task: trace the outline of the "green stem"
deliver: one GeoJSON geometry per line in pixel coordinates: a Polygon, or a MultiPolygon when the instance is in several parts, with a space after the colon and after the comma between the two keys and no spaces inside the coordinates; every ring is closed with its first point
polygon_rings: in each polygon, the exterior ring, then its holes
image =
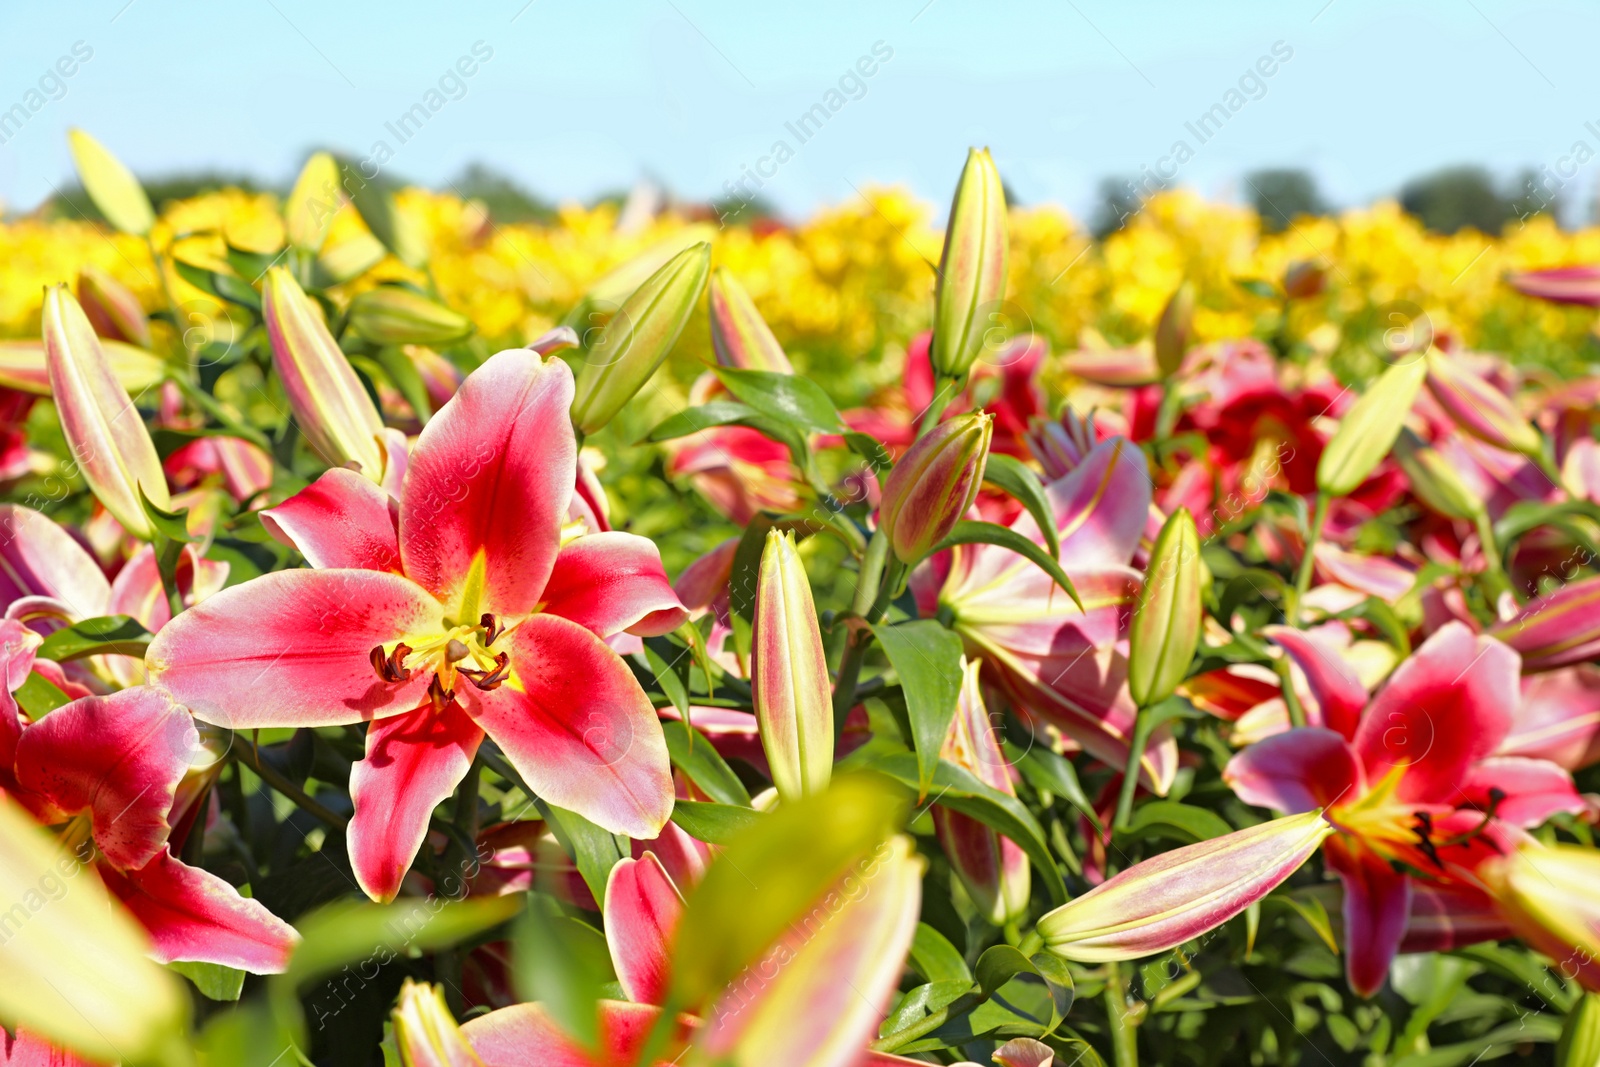
{"type": "Polygon", "coordinates": [[[934,397],[925,411],[919,425],[918,438],[924,435],[937,425],[946,409],[959,393],[961,388],[960,379],[941,376],[936,379],[934,397]]]}
{"type": "Polygon", "coordinates": [[[1136,711],[1135,722],[1124,770],[1124,776],[1119,793],[1113,828],[1117,830],[1126,829],[1130,819],[1139,777],[1141,759],[1148,740],[1150,729],[1149,715],[1146,708],[1140,706],[1136,711]]]}
{"type": "Polygon", "coordinates": [[[176,577],[177,568],[181,559],[184,543],[173,540],[157,532],[156,539],[158,573],[167,598],[171,615],[175,617],[185,609],[176,577]]]}
{"type": "Polygon", "coordinates": [[[456,793],[453,820],[458,828],[464,833],[466,841],[475,841],[479,830],[479,788],[482,764],[475,758],[456,793]]]}
{"type": "Polygon", "coordinates": [[[242,762],[267,784],[289,799],[301,808],[334,828],[342,830],[348,826],[348,819],[332,811],[313,798],[297,785],[260,758],[259,753],[253,744],[244,749],[234,748],[235,758],[242,762]],[[242,754],[248,752],[248,756],[242,754]]]}
{"type": "Polygon", "coordinates": [[[1162,384],[1162,395],[1158,411],[1155,437],[1159,441],[1164,441],[1171,436],[1179,415],[1180,393],[1173,378],[1169,377],[1162,384]]]}
{"type": "MultiPolygon", "coordinates": [[[[880,529],[873,533],[862,559],[851,610],[852,615],[871,623],[880,618],[892,593],[891,585],[899,580],[904,567],[891,556],[888,536],[880,529]]],[[[833,708],[836,740],[841,733],[845,718],[854,706],[860,672],[871,637],[870,631],[864,627],[850,631],[841,658],[833,699],[833,708]]]]}
{"type": "Polygon", "coordinates": [[[185,375],[191,374],[194,363],[194,354],[190,351],[186,342],[180,310],[163,265],[163,258],[156,247],[152,234],[146,233],[145,238],[146,244],[173,322],[176,340],[184,355],[182,367],[185,375]]]}
{"type": "Polygon", "coordinates": [[[891,1053],[944,1025],[949,1019],[957,1017],[969,1010],[983,999],[978,993],[968,993],[962,995],[945,1007],[929,1014],[921,1019],[868,1045],[870,1051],[891,1053]]]}
{"type": "Polygon", "coordinates": [[[1280,679],[1280,687],[1290,722],[1292,727],[1302,727],[1307,725],[1306,713],[1294,686],[1290,662],[1286,656],[1280,655],[1273,660],[1273,666],[1280,679]]]}
{"type": "Polygon", "coordinates": [[[1485,510],[1480,508],[1474,517],[1476,527],[1480,541],[1480,549],[1485,559],[1486,569],[1485,577],[1492,600],[1497,600],[1502,593],[1513,591],[1511,584],[1505,572],[1491,522],[1485,510]]]}
{"type": "Polygon", "coordinates": [[[1124,977],[1118,962],[1107,963],[1108,977],[1103,995],[1109,1023],[1115,1067],[1137,1067],[1138,1061],[1136,1030],[1128,1021],[1129,1010],[1124,977]]]}
{"type": "Polygon", "coordinates": [[[1296,580],[1294,601],[1290,607],[1289,624],[1299,627],[1302,601],[1310,589],[1314,565],[1314,548],[1321,538],[1328,514],[1329,502],[1327,495],[1319,490],[1315,499],[1311,524],[1306,536],[1302,558],[1296,580]]]}

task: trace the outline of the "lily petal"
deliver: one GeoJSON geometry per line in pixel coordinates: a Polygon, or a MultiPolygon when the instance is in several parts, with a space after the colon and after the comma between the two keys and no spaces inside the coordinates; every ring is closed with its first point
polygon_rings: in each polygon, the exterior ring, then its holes
{"type": "Polygon", "coordinates": [[[1516,755],[1548,759],[1570,770],[1578,770],[1600,760],[1600,669],[1589,663],[1523,677],[1522,700],[1514,717],[1511,731],[1498,749],[1498,755],[1516,755]]]}
{"type": "Polygon", "coordinates": [[[1381,989],[1405,931],[1411,907],[1411,879],[1366,847],[1341,835],[1331,839],[1325,846],[1326,864],[1338,874],[1344,886],[1343,916],[1347,979],[1352,987],[1360,996],[1369,997],[1381,989]]]}
{"type": "Polygon", "coordinates": [[[1510,730],[1512,711],[1518,703],[1519,658],[1510,648],[1493,638],[1476,636],[1463,624],[1451,621],[1439,629],[1407,660],[1398,667],[1365,713],[1352,741],[1369,780],[1376,781],[1397,765],[1406,767],[1395,796],[1402,801],[1452,801],[1472,764],[1495,750],[1510,730]]]}
{"type": "Polygon", "coordinates": [[[409,681],[390,685],[377,676],[368,657],[372,648],[412,633],[440,632],[443,609],[426,591],[402,576],[372,571],[336,569],[280,571],[227,589],[179,615],[156,636],[145,656],[151,682],[166,687],[201,720],[232,727],[344,725],[409,711],[423,703],[431,675],[418,670],[409,681]]]}
{"type": "Polygon", "coordinates": [[[1364,792],[1366,786],[1362,767],[1356,754],[1344,737],[1327,728],[1304,727],[1277,734],[1252,744],[1229,760],[1223,776],[1239,797],[1247,803],[1284,812],[1301,812],[1329,807],[1347,795],[1352,798],[1364,792]]]}
{"type": "Polygon", "coordinates": [[[653,708],[623,660],[590,631],[567,619],[539,613],[523,622],[509,637],[512,673],[507,683],[489,692],[467,691],[467,709],[541,798],[576,812],[608,830],[636,838],[655,837],[671,814],[674,793],[664,736],[653,708]]]}
{"type": "Polygon", "coordinates": [[[393,900],[427,833],[429,820],[435,807],[450,796],[469,770],[483,738],[483,731],[454,701],[437,714],[431,706],[371,723],[366,735],[366,757],[352,766],[349,788],[354,809],[347,836],[352,868],[359,886],[373,900],[386,903],[393,900]]]}
{"type": "Polygon", "coordinates": [[[1332,645],[1317,640],[1312,634],[1286,626],[1271,626],[1263,629],[1262,634],[1280,646],[1304,675],[1308,687],[1320,711],[1323,725],[1347,738],[1353,736],[1362,711],[1367,704],[1368,694],[1355,672],[1332,645]]]}
{"type": "Polygon", "coordinates": [[[625,631],[642,636],[656,636],[674,630],[689,617],[666,576],[657,546],[646,538],[622,532],[607,532],[581,537],[561,549],[544,591],[541,611],[570,619],[603,638],[625,631]]]}
{"type": "Polygon", "coordinates": [[[280,973],[286,968],[290,954],[299,939],[295,930],[254,900],[243,897],[234,886],[207,871],[184,864],[163,848],[151,861],[135,871],[100,871],[108,889],[126,906],[151,935],[154,957],[161,962],[180,960],[213,963],[261,974],[280,973]]]}
{"type": "Polygon", "coordinates": [[[1411,883],[1411,910],[1399,951],[1407,953],[1445,951],[1480,942],[1498,940],[1513,936],[1510,926],[1491,897],[1472,885],[1456,882],[1429,882],[1414,878],[1411,883]]]}
{"type": "Polygon", "coordinates": [[[1471,768],[1461,788],[1473,805],[1485,811],[1493,809],[1499,818],[1516,826],[1536,827],[1557,812],[1578,813],[1586,810],[1587,804],[1576,788],[1570,772],[1548,760],[1519,757],[1497,756],[1484,759],[1471,768]],[[1504,798],[1496,805],[1490,795],[1490,789],[1498,789],[1504,798]]]}
{"type": "Polygon", "coordinates": [[[260,512],[261,523],[276,540],[300,551],[313,568],[350,568],[397,572],[401,570],[398,536],[398,503],[370,480],[350,470],[337,468],[328,470],[304,490],[279,505],[260,512]]]}
{"type": "Polygon", "coordinates": [[[607,942],[618,979],[630,1000],[650,1004],[663,1004],[668,982],[670,944],[683,908],[683,899],[655,854],[646,851],[641,859],[623,859],[612,867],[607,883],[603,913],[607,942]]]}
{"type": "Polygon", "coordinates": [[[176,787],[198,745],[198,735],[188,713],[163,692],[142,687],[102,696],[81,697],[24,729],[16,747],[20,800],[46,823],[61,821],[88,812],[95,842],[106,859],[120,868],[141,867],[161,851],[171,830],[166,817],[174,801],[176,787]]]}
{"type": "MultiPolygon", "coordinates": [[[[460,1031],[488,1067],[612,1067],[635,1062],[661,1010],[655,1006],[602,1000],[599,1006],[601,1047],[597,1053],[586,1050],[563,1031],[539,1004],[518,1004],[475,1017],[463,1024],[460,1031]]],[[[686,1027],[680,1026],[662,1051],[662,1062],[674,1061],[681,1056],[686,1043],[686,1027]]]]}
{"type": "Polygon", "coordinates": [[[560,359],[545,360],[525,348],[499,352],[470,375],[453,398],[427,423],[411,455],[400,506],[400,552],[406,573],[445,604],[459,603],[475,568],[483,567],[477,610],[505,617],[521,617],[534,609],[551,574],[576,477],[577,448],[568,413],[573,391],[572,374],[560,359]]]}
{"type": "Polygon", "coordinates": [[[20,505],[0,504],[0,602],[8,606],[20,598],[34,596],[48,597],[60,601],[82,618],[93,617],[103,614],[110,596],[110,584],[94,559],[67,531],[39,512],[20,505]]]}

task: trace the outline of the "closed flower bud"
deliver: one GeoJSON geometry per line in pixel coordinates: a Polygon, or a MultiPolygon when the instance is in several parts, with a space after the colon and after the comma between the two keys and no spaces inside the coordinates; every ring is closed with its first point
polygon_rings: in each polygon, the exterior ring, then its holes
{"type": "Polygon", "coordinates": [[[1202,586],[1204,570],[1196,525],[1187,508],[1180,508],[1167,519],[1152,549],[1142,591],[1135,607],[1130,634],[1128,682],[1131,699],[1142,708],[1169,698],[1188,672],[1197,646],[1202,622],[1202,586]]]}
{"type": "Polygon", "coordinates": [[[1327,271],[1317,263],[1310,261],[1300,261],[1291,265],[1284,274],[1283,289],[1286,296],[1291,299],[1309,299],[1322,293],[1326,286],[1327,271]]]}
{"type": "Polygon", "coordinates": [[[914,443],[894,466],[883,487],[880,522],[897,558],[908,565],[916,563],[951,532],[973,503],[982,482],[992,435],[992,416],[980,413],[960,416],[941,424],[914,443]]]}
{"type": "Polygon", "coordinates": [[[134,175],[98,141],[83,131],[72,128],[69,132],[69,143],[79,177],[92,202],[115,228],[126,233],[143,236],[149,233],[155,222],[154,212],[149,198],[134,175]]]}
{"type": "Polygon", "coordinates": [[[314,253],[321,250],[334,219],[346,202],[339,180],[338,166],[332,156],[325,152],[316,152],[308,159],[297,179],[284,206],[285,229],[289,242],[294,246],[314,253]]]}
{"type": "Polygon", "coordinates": [[[1395,455],[1406,475],[1414,494],[1429,508],[1449,518],[1471,521],[1484,509],[1484,503],[1471,490],[1443,455],[1423,442],[1407,428],[1396,441],[1395,455]]]}
{"type": "Polygon", "coordinates": [[[1221,925],[1273,890],[1306,861],[1333,829],[1317,811],[1277,819],[1168,852],[1137,864],[1043,917],[1037,927],[1047,949],[1064,958],[1087,963],[1136,959],[1172,949],[1221,925]]]}
{"type": "Polygon", "coordinates": [[[1600,1067],[1600,994],[1588,993],[1578,999],[1569,1010],[1556,1050],[1556,1067],[1600,1067]]]}
{"type": "Polygon", "coordinates": [[[656,371],[671,350],[695,306],[709,271],[710,246],[702,241],[678,253],[629,296],[600,333],[600,341],[588,350],[577,375],[575,397],[571,411],[574,425],[586,435],[604,427],[656,371]]]}
{"type": "Polygon", "coordinates": [[[709,297],[712,340],[717,361],[721,366],[793,374],[793,368],[781,346],[743,288],[727,269],[719,267],[711,276],[709,297]]]}
{"type": "Polygon", "coordinates": [[[446,345],[469,336],[474,328],[472,321],[463,315],[404,287],[383,286],[360,293],[352,301],[349,312],[349,326],[360,337],[377,345],[401,345],[405,344],[446,345]]]}
{"type": "Polygon", "coordinates": [[[987,149],[971,149],[954,197],[939,267],[931,357],[935,371],[943,377],[958,378],[967,374],[983,346],[987,311],[1003,299],[1006,285],[1007,225],[1005,195],[998,171],[987,149]]]}
{"type": "Polygon", "coordinates": [[[1517,412],[1509,397],[1474,372],[1459,363],[1455,357],[1435,349],[1428,353],[1426,382],[1433,397],[1462,431],[1495,447],[1529,456],[1539,456],[1543,441],[1538,431],[1517,412]]]}
{"type": "Polygon", "coordinates": [[[1193,340],[1193,321],[1195,305],[1195,292],[1192,284],[1185,280],[1170,297],[1157,322],[1154,333],[1154,346],[1156,363],[1162,378],[1169,378],[1178,371],[1193,340]]]}
{"type": "MultiPolygon", "coordinates": [[[[1030,867],[1025,853],[1018,845],[972,817],[936,804],[931,812],[940,844],[980,914],[997,927],[1022,916],[1027,910],[1030,893],[1030,867]]],[[[979,682],[980,661],[965,663],[963,683],[955,715],[941,752],[941,758],[966,770],[997,791],[1014,796],[1016,791],[981,693],[979,682]]]]}
{"type": "Polygon", "coordinates": [[[51,388],[63,431],[74,459],[96,497],[131,535],[147,540],[155,533],[139,495],[165,509],[171,504],[160,460],[143,421],[126,390],[121,386],[85,313],[63,284],[48,290],[42,314],[42,329],[51,388]]]}
{"type": "Polygon", "coordinates": [[[1427,363],[1420,358],[1389,367],[1345,413],[1335,434],[1324,449],[1319,461],[1316,480],[1318,489],[1330,497],[1343,497],[1354,491],[1372,472],[1390,451],[1427,373],[1427,363]]]}
{"type": "Polygon", "coordinates": [[[403,1067],[482,1067],[483,1062],[462,1034],[445,1001],[442,988],[408,979],[404,982],[392,1014],[394,1039],[403,1067]]]}
{"type": "Polygon", "coordinates": [[[1514,617],[1493,627],[1488,633],[1509,646],[1521,656],[1523,669],[1528,672],[1541,671],[1589,660],[1600,654],[1600,577],[1590,577],[1568,583],[1525,604],[1514,617]]]}
{"type": "Polygon", "coordinates": [[[751,692],[761,740],[780,799],[794,800],[825,789],[831,776],[834,744],[830,683],[812,593],[791,532],[769,531],[760,564],[752,628],[751,692]]]}
{"type": "Polygon", "coordinates": [[[300,430],[325,463],[334,468],[354,462],[367,479],[381,484],[387,459],[380,438],[384,428],[373,401],[329,331],[318,310],[286,269],[274,268],[268,272],[263,291],[263,315],[272,346],[275,365],[300,430]]]}
{"type": "Polygon", "coordinates": [[[146,349],[151,346],[151,334],[145,312],[137,296],[128,288],[104,271],[92,265],[85,265],[80,272],[77,289],[79,302],[95,333],[104,340],[120,341],[146,349]]]}
{"type": "Polygon", "coordinates": [[[1505,919],[1519,937],[1550,958],[1563,978],[1577,981],[1592,993],[1600,992],[1600,897],[1594,890],[1600,882],[1600,849],[1572,845],[1543,846],[1531,841],[1506,856],[1488,862],[1479,872],[1505,919]]]}

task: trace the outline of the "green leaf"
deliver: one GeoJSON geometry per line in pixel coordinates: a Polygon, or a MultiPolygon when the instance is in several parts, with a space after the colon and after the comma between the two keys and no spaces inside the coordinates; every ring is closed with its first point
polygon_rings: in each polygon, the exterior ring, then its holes
{"type": "Polygon", "coordinates": [[[139,494],[143,508],[153,527],[157,532],[171,541],[179,543],[187,543],[195,540],[188,533],[186,524],[187,508],[173,511],[162,508],[149,500],[140,485],[139,494]]]}
{"type": "Polygon", "coordinates": [[[646,643],[643,651],[647,662],[660,689],[686,721],[689,717],[689,697],[683,681],[675,670],[651,644],[646,643]]]}
{"type": "MultiPolygon", "coordinates": [[[[768,532],[777,525],[769,515],[759,513],[750,522],[741,536],[730,571],[729,592],[731,613],[747,623],[752,620],[759,565],[768,532]]],[[[735,624],[736,634],[739,627],[735,624]]],[[[747,649],[747,644],[740,647],[747,649]]]]}
{"type": "Polygon", "coordinates": [[[714,367],[713,371],[735,397],[759,413],[779,422],[822,433],[837,433],[844,428],[834,403],[821,386],[811,379],[777,372],[721,367],[714,367]]]}
{"type": "Polygon", "coordinates": [[[56,631],[45,638],[37,651],[38,657],[63,662],[100,654],[116,654],[143,657],[153,637],[137,620],[125,615],[114,615],[88,619],[56,631]]]}
{"type": "Polygon", "coordinates": [[[1054,511],[1049,501],[1044,487],[1037,474],[1019,459],[1010,455],[990,452],[985,468],[984,480],[996,486],[1020,503],[1033,518],[1046,542],[1045,548],[1052,558],[1059,559],[1060,546],[1054,511]]]}
{"type": "Polygon", "coordinates": [[[865,459],[875,473],[886,470],[892,466],[892,458],[888,450],[881,442],[867,434],[854,431],[845,431],[842,436],[850,450],[865,459]]]}
{"type": "Polygon", "coordinates": [[[1083,789],[1073,764],[1062,756],[1038,744],[1034,744],[1019,759],[1015,754],[1015,747],[1007,743],[1006,748],[1007,757],[1034,789],[1046,791],[1063,797],[1089,821],[1096,834],[1103,834],[1104,828],[1092,802],[1083,789]]]}
{"type": "Polygon", "coordinates": [[[705,843],[721,845],[733,840],[743,831],[761,821],[765,816],[747,806],[718,803],[700,802],[677,799],[671,820],[692,837],[705,843]]]}
{"type": "Polygon", "coordinates": [[[425,423],[433,412],[432,403],[425,383],[414,361],[400,347],[386,346],[378,350],[376,360],[392,383],[415,412],[419,422],[425,423]]]}
{"type": "Polygon", "coordinates": [[[993,523],[970,520],[959,521],[950,535],[935,548],[934,553],[961,544],[990,544],[1005,548],[1025,557],[1046,572],[1068,595],[1080,609],[1084,611],[1082,602],[1073,584],[1058,562],[1032,541],[1007,527],[993,523]]]}
{"type": "MultiPolygon", "coordinates": [[[[929,800],[976,819],[1012,840],[1028,854],[1035,873],[1041,879],[1054,905],[1065,903],[1067,898],[1065,887],[1048,845],[1045,833],[1032,813],[1014,797],[994,789],[965,770],[946,761],[940,761],[935,773],[929,800]]],[[[898,781],[914,792],[920,787],[915,754],[898,753],[877,758],[870,767],[898,781]]]]}
{"type": "Polygon", "coordinates": [[[903,825],[906,808],[893,785],[874,775],[837,776],[827,790],[792,803],[786,802],[761,818],[761,826],[748,828],[734,836],[713,859],[701,881],[689,892],[676,936],[668,1004],[693,1011],[774,945],[780,936],[849,873],[868,861],[873,851],[903,825]]]}
{"type": "Polygon", "coordinates": [[[222,1002],[237,1001],[241,995],[245,974],[242,970],[218,964],[187,961],[175,961],[167,965],[169,969],[187,977],[201,993],[209,999],[222,1002]]]}
{"type": "Polygon", "coordinates": [[[1167,800],[1153,800],[1145,803],[1136,808],[1131,822],[1126,830],[1118,834],[1120,840],[1141,840],[1151,838],[1173,838],[1189,843],[1213,839],[1233,832],[1233,827],[1209,809],[1167,800]]]}
{"type": "Polygon", "coordinates": [[[944,935],[925,923],[919,923],[914,936],[909,958],[909,967],[930,983],[957,981],[970,984],[973,976],[961,954],[944,935]]]}
{"type": "Polygon", "coordinates": [[[754,417],[757,413],[754,408],[736,401],[724,400],[715,400],[703,405],[687,409],[665,419],[649,432],[645,440],[651,442],[658,442],[680,438],[712,427],[740,422],[754,417]]]}
{"type": "Polygon", "coordinates": [[[30,673],[24,682],[13,694],[19,707],[27,714],[30,720],[35,721],[70,702],[72,698],[35,671],[30,673]]]}
{"type": "Polygon", "coordinates": [[[461,901],[415,898],[389,905],[343,900],[322,907],[297,923],[301,938],[284,973],[271,979],[281,995],[286,989],[290,996],[304,985],[339,970],[343,965],[371,958],[385,962],[410,949],[427,951],[456,944],[489,930],[513,917],[522,908],[519,897],[484,897],[461,901]]]}
{"type": "Polygon", "coordinates": [[[1280,299],[1282,295],[1278,289],[1270,282],[1262,279],[1237,277],[1232,280],[1241,289],[1259,298],[1273,300],[1280,299]]]}
{"type": "Polygon", "coordinates": [[[541,799],[536,804],[561,845],[572,859],[597,902],[603,901],[606,885],[611,869],[618,861],[631,855],[628,838],[610,833],[575,812],[552,805],[541,799]]]}
{"type": "Polygon", "coordinates": [[[905,701],[918,768],[918,800],[927,795],[956,710],[963,679],[961,638],[935,620],[919,620],[890,626],[881,623],[871,628],[899,677],[905,701]]]}
{"type": "Polygon", "coordinates": [[[1340,953],[1339,945],[1334,933],[1332,922],[1326,907],[1320,897],[1309,895],[1302,897],[1292,894],[1277,894],[1264,898],[1263,904],[1284,907],[1304,921],[1316,936],[1336,955],[1340,953]]]}
{"type": "Polygon", "coordinates": [[[598,1005],[605,985],[616,978],[604,937],[591,926],[563,914],[555,901],[543,893],[532,894],[527,912],[517,924],[513,935],[515,980],[518,992],[525,1001],[538,1002],[562,1030],[593,1051],[599,1048],[598,1005]]]}
{"type": "Polygon", "coordinates": [[[669,755],[674,766],[683,771],[703,792],[722,805],[735,805],[748,809],[752,800],[740,779],[705,737],[681,721],[664,720],[661,725],[666,738],[669,755]]]}

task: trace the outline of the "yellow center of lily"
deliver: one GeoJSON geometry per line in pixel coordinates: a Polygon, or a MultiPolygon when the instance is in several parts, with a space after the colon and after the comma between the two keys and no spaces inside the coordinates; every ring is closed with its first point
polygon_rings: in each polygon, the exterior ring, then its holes
{"type": "Polygon", "coordinates": [[[446,692],[455,688],[459,671],[464,669],[491,673],[497,666],[497,655],[487,647],[485,630],[479,625],[458,624],[434,635],[417,637],[404,643],[410,647],[400,664],[407,670],[436,674],[446,692]]]}
{"type": "Polygon", "coordinates": [[[1328,812],[1329,821],[1339,828],[1359,838],[1387,860],[1404,860],[1414,855],[1419,842],[1418,803],[1397,800],[1398,787],[1405,774],[1406,764],[1400,764],[1393,767],[1376,783],[1361,796],[1347,803],[1334,805],[1328,812]]]}

